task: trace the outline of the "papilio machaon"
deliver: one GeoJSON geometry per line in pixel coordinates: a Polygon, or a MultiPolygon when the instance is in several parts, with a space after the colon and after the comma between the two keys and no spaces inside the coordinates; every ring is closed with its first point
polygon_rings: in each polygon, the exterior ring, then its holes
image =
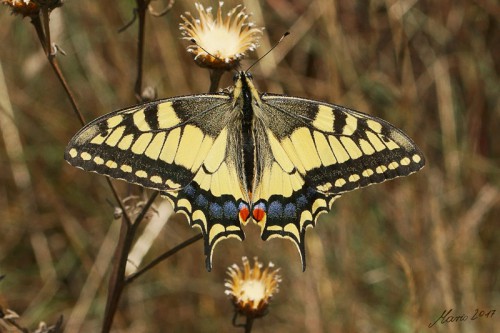
{"type": "Polygon", "coordinates": [[[235,77],[235,86],[226,92],[185,96],[159,100],[109,113],[94,120],[81,129],[68,144],[64,157],[72,166],[106,175],[157,190],[169,199],[176,211],[186,215],[191,226],[198,226],[203,234],[207,269],[211,270],[213,249],[218,242],[230,236],[244,240],[244,233],[241,227],[253,219],[261,228],[261,237],[265,240],[275,237],[283,237],[292,240],[297,246],[305,270],[305,251],[304,240],[306,228],[315,225],[318,215],[329,210],[334,200],[344,192],[415,172],[424,166],[424,156],[408,136],[385,121],[344,107],[306,99],[257,92],[249,72],[239,72],[235,77]]]}

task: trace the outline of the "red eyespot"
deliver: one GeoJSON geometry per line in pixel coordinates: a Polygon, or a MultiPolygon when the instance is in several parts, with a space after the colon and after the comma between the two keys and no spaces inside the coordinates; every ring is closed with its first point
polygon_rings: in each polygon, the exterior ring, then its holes
{"type": "Polygon", "coordinates": [[[250,214],[248,207],[242,207],[244,208],[240,208],[239,214],[240,218],[242,221],[246,221],[248,218],[250,214]]]}
{"type": "Polygon", "coordinates": [[[264,218],[265,214],[265,210],[259,207],[255,207],[253,210],[253,216],[254,220],[258,222],[262,220],[264,218]]]}

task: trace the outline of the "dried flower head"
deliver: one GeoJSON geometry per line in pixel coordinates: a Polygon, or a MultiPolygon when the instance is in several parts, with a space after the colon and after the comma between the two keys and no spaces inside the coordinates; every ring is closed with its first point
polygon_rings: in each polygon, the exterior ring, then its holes
{"type": "Polygon", "coordinates": [[[30,15],[31,17],[39,15],[41,8],[48,8],[50,11],[57,7],[62,6],[62,0],[0,0],[4,4],[10,6],[13,14],[19,14],[25,17],[30,15]]]}
{"type": "Polygon", "coordinates": [[[239,5],[230,10],[224,18],[222,11],[223,2],[219,2],[219,6],[215,19],[213,15],[211,6],[205,9],[200,3],[194,3],[200,18],[194,18],[188,11],[185,15],[181,15],[183,22],[179,25],[182,32],[183,38],[190,41],[194,40],[196,44],[188,46],[187,51],[193,54],[195,60],[199,66],[206,67],[213,69],[219,69],[230,70],[236,67],[241,59],[245,56],[247,52],[255,50],[258,45],[258,41],[262,34],[263,28],[259,28],[255,27],[253,22],[249,22],[249,16],[245,11],[245,7],[239,5]]]}
{"type": "Polygon", "coordinates": [[[226,280],[225,286],[228,289],[224,292],[231,297],[238,313],[255,318],[265,315],[265,312],[273,295],[278,292],[278,288],[281,278],[278,274],[279,269],[273,269],[274,266],[271,262],[264,270],[262,265],[255,257],[253,269],[251,266],[248,259],[243,256],[243,271],[236,263],[229,267],[227,272],[230,278],[226,280]]]}
{"type": "Polygon", "coordinates": [[[27,16],[31,16],[38,15],[40,9],[38,5],[35,1],[29,0],[2,0],[1,2],[6,5],[11,7],[13,15],[14,14],[19,14],[25,17],[27,16]]]}

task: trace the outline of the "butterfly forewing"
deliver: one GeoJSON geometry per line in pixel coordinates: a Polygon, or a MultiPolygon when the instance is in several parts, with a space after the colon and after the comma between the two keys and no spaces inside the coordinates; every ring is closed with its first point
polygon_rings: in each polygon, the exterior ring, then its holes
{"type": "Polygon", "coordinates": [[[286,155],[303,175],[306,183],[315,187],[318,191],[329,194],[338,194],[375,183],[401,176],[406,176],[422,168],[425,162],[423,155],[409,137],[398,129],[381,119],[339,106],[298,98],[279,96],[265,96],[263,108],[264,112],[270,115],[269,119],[281,119],[277,121],[267,121],[266,125],[280,143],[286,155]]]}
{"type": "Polygon", "coordinates": [[[65,155],[66,160],[71,164],[82,169],[107,175],[158,190],[176,190],[188,184],[194,177],[226,122],[224,114],[229,105],[227,96],[200,96],[161,100],[107,114],[93,121],[80,130],[69,143],[65,155]]]}

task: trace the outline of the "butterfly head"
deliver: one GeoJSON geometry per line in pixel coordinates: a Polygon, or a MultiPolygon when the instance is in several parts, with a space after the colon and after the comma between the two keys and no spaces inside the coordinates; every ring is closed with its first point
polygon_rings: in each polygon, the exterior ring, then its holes
{"type": "Polygon", "coordinates": [[[260,105],[261,101],[259,94],[253,83],[253,78],[252,74],[247,71],[240,71],[234,74],[233,81],[234,81],[233,100],[233,105],[239,102],[242,103],[246,99],[250,99],[254,101],[260,105]]]}
{"type": "Polygon", "coordinates": [[[233,82],[236,86],[237,85],[238,81],[244,80],[248,80],[252,81],[253,80],[253,76],[250,72],[241,70],[236,72],[235,73],[233,77],[233,82]]]}

